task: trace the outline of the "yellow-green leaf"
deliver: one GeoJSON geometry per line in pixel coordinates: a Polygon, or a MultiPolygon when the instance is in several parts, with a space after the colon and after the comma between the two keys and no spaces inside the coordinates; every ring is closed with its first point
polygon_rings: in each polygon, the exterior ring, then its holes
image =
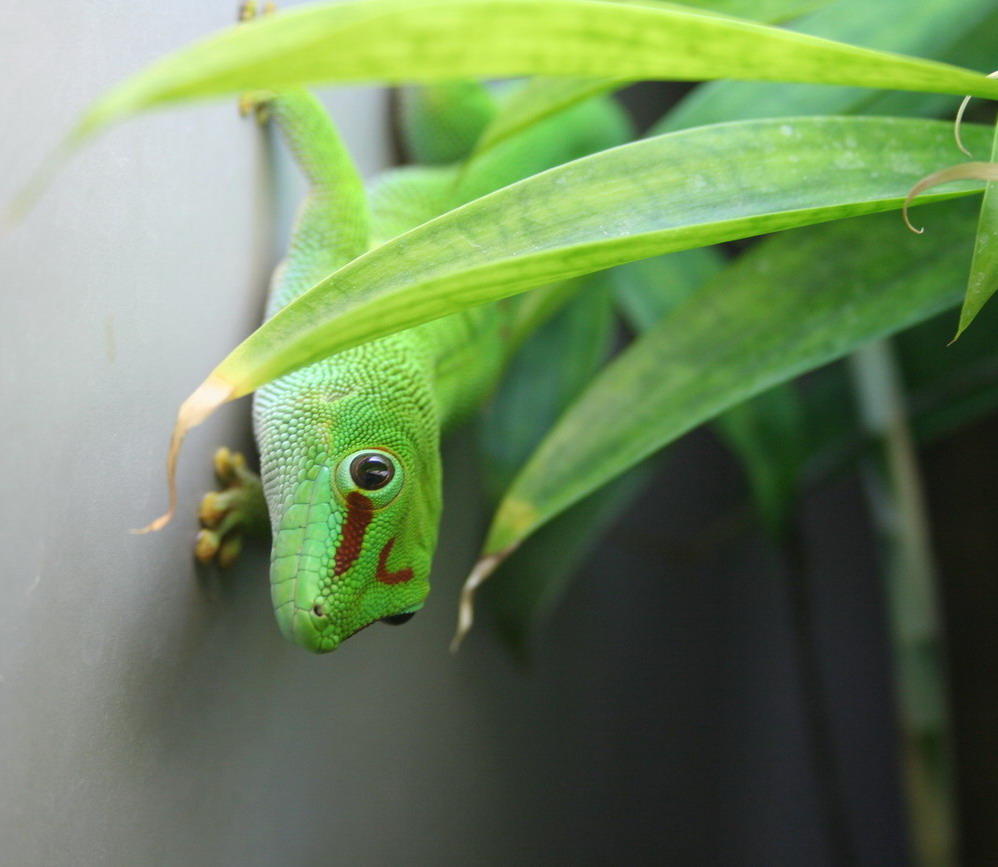
{"type": "Polygon", "coordinates": [[[954,276],[969,257],[969,246],[958,241],[969,225],[969,209],[963,206],[939,215],[945,227],[931,244],[909,234],[891,217],[879,216],[841,222],[775,238],[756,254],[751,252],[717,277],[611,363],[557,423],[512,484],[496,514],[485,545],[484,556],[498,557],[554,516],[666,444],[730,406],[780,382],[839,357],[859,345],[926,318],[957,302],[961,290],[954,276]]]}
{"type": "Polygon", "coordinates": [[[671,6],[632,5],[586,0],[365,0],[305,6],[233,27],[167,56],[104,96],[82,119],[77,133],[84,134],[142,109],[177,101],[319,83],[368,81],[413,82],[524,75],[596,76],[609,78],[694,80],[720,78],[803,81],[998,97],[998,82],[957,67],[865,49],[750,22],[671,6]]]}
{"type": "MultiPolygon", "coordinates": [[[[476,153],[480,154],[523,129],[572,105],[599,94],[609,92],[630,83],[628,79],[577,78],[555,78],[539,77],[526,82],[508,96],[500,111],[485,130],[476,147],[476,153]]],[[[713,11],[766,23],[777,23],[810,11],[827,3],[800,2],[796,0],[771,0],[761,3],[750,0],[704,0],[685,4],[698,7],[706,11],[713,11]]]]}
{"type": "MultiPolygon", "coordinates": [[[[752,121],[698,128],[624,145],[557,167],[470,202],[381,245],[330,275],[267,321],[229,355],[181,407],[170,450],[170,477],[184,435],[221,405],[303,365],[364,342],[456,312],[549,283],[673,251],[900,207],[906,190],[951,148],[951,127],[944,122],[885,118],[807,118],[794,120],[752,121]]],[[[968,141],[980,144],[984,129],[967,128],[968,141]]]]}

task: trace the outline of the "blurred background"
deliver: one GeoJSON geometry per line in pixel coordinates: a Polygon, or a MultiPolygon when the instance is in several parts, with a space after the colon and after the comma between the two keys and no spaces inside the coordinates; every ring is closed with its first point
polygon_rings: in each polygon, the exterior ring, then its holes
{"type": "MultiPolygon", "coordinates": [[[[0,472],[5,494],[0,500],[0,836],[5,864],[604,864],[818,865],[911,863],[887,598],[890,549],[876,486],[884,449],[858,402],[849,360],[813,373],[791,388],[808,411],[779,532],[759,514],[750,458],[718,427],[696,431],[644,466],[598,545],[579,546],[574,580],[566,574],[529,631],[510,624],[509,569],[483,595],[484,622],[455,658],[447,653],[460,583],[474,560],[489,517],[476,427],[446,443],[445,513],[430,605],[404,629],[374,627],[330,656],[314,657],[284,643],[272,619],[264,545],[249,551],[230,574],[194,568],[195,503],[213,482],[209,458],[219,444],[250,450],[248,401],[231,406],[190,436],[181,467],[181,514],[165,532],[144,538],[128,534],[163,508],[162,463],[176,405],[260,319],[265,287],[302,188],[285,156],[232,104],[215,104],[143,116],[109,132],[75,158],[31,215],[0,237],[0,472]]],[[[993,864],[998,859],[996,727],[998,543],[991,524],[998,502],[996,314],[989,309],[951,350],[955,310],[894,340],[890,352],[903,388],[945,633],[961,864],[993,864]]],[[[229,4],[138,5],[114,0],[92,6],[49,0],[8,9],[0,38],[2,110],[0,201],[6,201],[95,95],[161,54],[235,19],[229,4]]],[[[374,89],[337,90],[327,101],[366,176],[400,158],[388,93],[374,89]]],[[[622,97],[643,129],[686,89],[633,87],[622,97]]]]}

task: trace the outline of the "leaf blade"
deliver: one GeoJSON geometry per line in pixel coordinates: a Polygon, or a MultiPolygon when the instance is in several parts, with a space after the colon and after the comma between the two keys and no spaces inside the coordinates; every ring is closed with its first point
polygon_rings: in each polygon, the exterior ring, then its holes
{"type": "MultiPolygon", "coordinates": [[[[981,207],[967,287],[954,340],[959,338],[998,288],[998,192],[998,171],[986,185],[981,207]]],[[[991,154],[992,165],[998,170],[998,125],[996,125],[991,154]]]]}
{"type": "MultiPolygon", "coordinates": [[[[741,463],[759,517],[774,536],[781,535],[799,486],[806,448],[803,406],[793,384],[787,381],[749,400],[731,407],[712,421],[714,429],[741,463]]],[[[718,248],[699,248],[622,266],[610,272],[616,279],[617,299],[628,320],[639,334],[654,327],[711,279],[716,279],[726,264],[718,248]]]]}
{"type": "MultiPolygon", "coordinates": [[[[554,316],[533,332],[509,364],[496,392],[482,411],[480,444],[484,482],[496,501],[549,428],[605,361],[611,349],[615,320],[609,289],[611,270],[585,279],[586,285],[554,316]]],[[[592,498],[556,518],[501,567],[488,604],[500,633],[514,650],[524,656],[529,639],[552,612],[567,589],[571,577],[606,527],[641,487],[636,484],[610,502],[604,497],[592,498]]]]}
{"type": "MultiPolygon", "coordinates": [[[[993,7],[989,0],[931,0],[917,4],[901,0],[879,0],[876,4],[862,0],[845,0],[822,9],[792,25],[792,29],[820,37],[888,52],[933,56],[946,53],[948,46],[946,38],[955,28],[953,22],[967,19],[966,28],[971,31],[993,7]]],[[[793,83],[759,83],[743,81],[716,81],[698,87],[653,127],[652,134],[733,119],[855,112],[879,95],[864,90],[847,87],[815,88],[793,83]]]]}
{"type": "MultiPolygon", "coordinates": [[[[550,170],[471,202],[382,245],[326,278],[255,331],[216,368],[212,379],[229,384],[235,398],[303,364],[378,337],[538,286],[655,255],[788,228],[900,207],[905,189],[951,147],[950,126],[942,122],[863,118],[810,118],[793,122],[750,121],[687,131],[625,145],[550,170]],[[757,162],[733,166],[747,151],[757,155],[757,162]],[[843,155],[829,163],[829,152],[843,155]]],[[[976,141],[984,131],[967,129],[976,141]]]]}
{"type": "Polygon", "coordinates": [[[77,140],[120,118],[157,105],[183,100],[320,83],[369,81],[424,82],[458,78],[545,75],[639,79],[697,80],[723,77],[759,80],[785,80],[998,97],[998,83],[957,67],[864,49],[737,19],[681,8],[609,3],[598,0],[363,0],[356,2],[315,4],[242,24],[173,53],[109,92],[83,117],[73,137],[77,140]]]}
{"type": "MultiPolygon", "coordinates": [[[[485,130],[475,149],[476,155],[483,153],[520,130],[583,100],[618,89],[631,82],[625,79],[577,78],[551,78],[539,77],[527,81],[507,98],[497,115],[485,130]]],[[[709,11],[713,11],[766,23],[777,23],[811,11],[820,4],[795,0],[781,0],[760,4],[745,0],[707,0],[688,4],[709,11]]]]}
{"type": "Polygon", "coordinates": [[[965,229],[969,212],[965,207],[937,241],[927,248],[882,217],[871,217],[794,233],[771,241],[769,268],[756,273],[753,253],[694,297],[609,365],[552,430],[511,486],[497,512],[484,547],[484,555],[496,558],[522,541],[546,521],[693,427],[772,385],[837,358],[863,342],[903,328],[956,302],[960,288],[939,278],[951,275],[968,253],[956,243],[965,229]],[[772,287],[800,272],[802,263],[824,256],[828,266],[814,276],[821,291],[790,291],[772,287]],[[880,262],[861,282],[841,250],[863,251],[880,262]],[[772,246],[781,246],[783,266],[773,271],[772,246]],[[890,256],[884,256],[884,237],[890,237],[890,256]]]}

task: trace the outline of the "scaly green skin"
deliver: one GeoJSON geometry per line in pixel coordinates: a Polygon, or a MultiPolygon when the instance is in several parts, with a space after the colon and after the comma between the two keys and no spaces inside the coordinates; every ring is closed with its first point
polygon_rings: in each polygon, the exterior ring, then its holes
{"type": "MultiPolygon", "coordinates": [[[[411,614],[423,606],[427,593],[441,507],[440,432],[474,408],[491,389],[508,354],[503,335],[509,308],[492,304],[439,320],[333,356],[284,377],[259,390],[254,403],[254,421],[273,539],[270,585],[278,623],[287,639],[313,652],[329,652],[351,635],[375,621],[411,614]],[[380,490],[362,490],[351,475],[351,463],[359,453],[373,452],[394,463],[396,475],[380,490]]],[[[541,124],[464,171],[456,167],[404,169],[390,173],[373,187],[369,212],[363,185],[329,118],[311,95],[299,91],[272,99],[268,107],[310,183],[310,194],[300,214],[287,258],[274,274],[268,317],[330,272],[376,244],[467,200],[536,171],[622,140],[628,130],[619,113],[605,101],[571,110],[555,124],[541,124]]],[[[479,124],[488,121],[485,90],[465,87],[449,91],[473,99],[479,124]]],[[[425,100],[444,129],[460,128],[465,150],[469,139],[467,123],[448,122],[440,99],[425,100]]],[[[425,146],[428,120],[414,100],[415,119],[425,146]]],[[[463,112],[459,101],[451,106],[452,120],[463,112]]]]}

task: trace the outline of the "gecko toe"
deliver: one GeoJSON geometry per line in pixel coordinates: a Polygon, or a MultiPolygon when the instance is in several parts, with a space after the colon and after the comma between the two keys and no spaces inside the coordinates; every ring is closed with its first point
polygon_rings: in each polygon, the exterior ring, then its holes
{"type": "Polygon", "coordinates": [[[223,447],[216,451],[212,462],[222,490],[209,491],[202,498],[198,512],[201,528],[195,540],[195,558],[205,564],[214,562],[222,568],[228,568],[238,559],[246,535],[263,535],[267,524],[266,510],[259,476],[248,469],[243,454],[223,447]]]}
{"type": "Polygon", "coordinates": [[[220,540],[217,533],[209,529],[202,529],[197,533],[195,541],[195,556],[198,561],[205,564],[210,563],[214,558],[220,547],[220,540]]]}

